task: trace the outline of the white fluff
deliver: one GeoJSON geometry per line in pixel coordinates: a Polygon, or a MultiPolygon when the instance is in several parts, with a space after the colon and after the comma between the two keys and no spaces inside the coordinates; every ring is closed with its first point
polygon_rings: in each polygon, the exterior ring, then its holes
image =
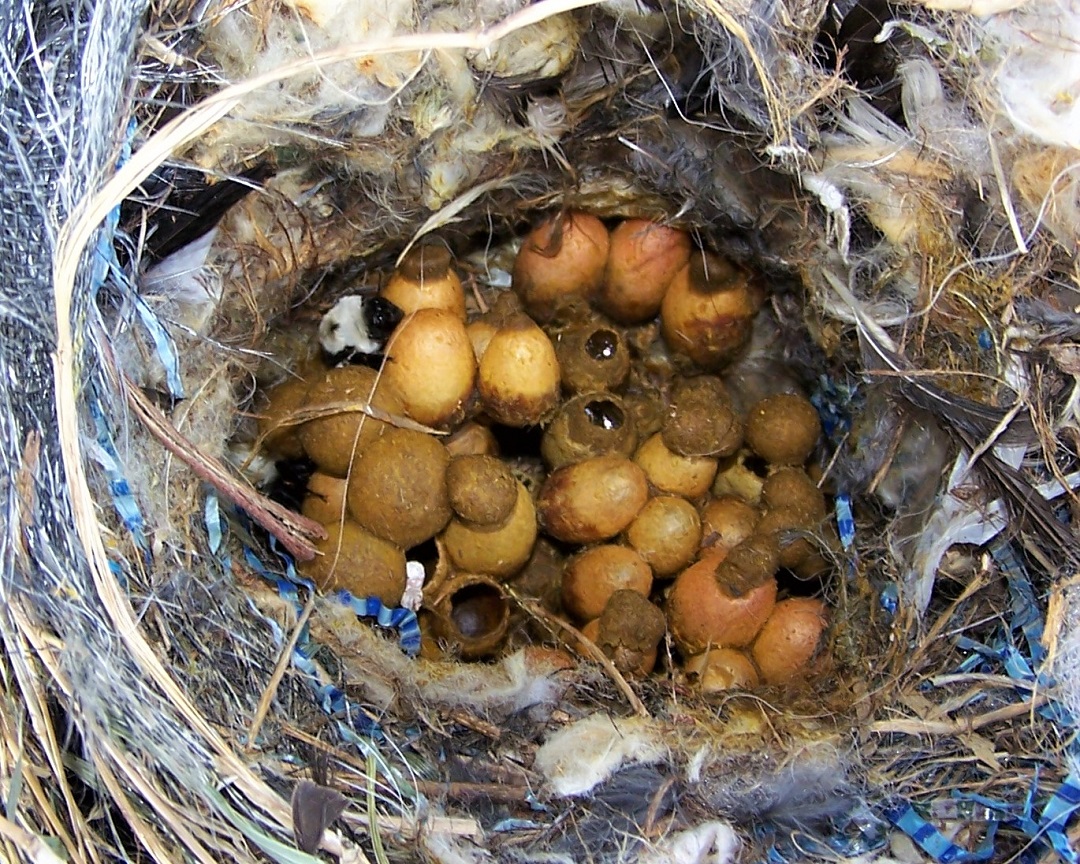
{"type": "Polygon", "coordinates": [[[551,790],[559,796],[582,796],[627,765],[656,763],[665,757],[667,750],[655,725],[645,718],[614,718],[604,713],[595,713],[560,730],[550,737],[536,754],[533,768],[544,775],[551,790]]]}
{"type": "Polygon", "coordinates": [[[1016,128],[1044,143],[1080,149],[1080,47],[1077,43],[1077,35],[1080,31],[1080,5],[1074,0],[1032,0],[1018,9],[988,18],[984,24],[986,32],[998,40],[1000,63],[992,73],[1004,112],[1016,128]]]}
{"type": "MultiPolygon", "coordinates": [[[[415,9],[411,0],[295,0],[287,6],[256,0],[242,4],[220,4],[212,8],[213,21],[203,38],[226,78],[236,81],[258,76],[307,57],[362,42],[379,42],[415,26],[415,9]]],[[[234,135],[247,144],[261,135],[263,141],[292,124],[310,124],[324,128],[333,123],[333,137],[367,137],[382,134],[394,107],[394,94],[412,78],[423,62],[421,53],[387,53],[358,60],[326,64],[249,94],[232,116],[246,122],[221,128],[220,135],[234,135]]]]}
{"type": "Polygon", "coordinates": [[[406,561],[406,586],[400,605],[405,608],[416,612],[421,607],[423,596],[423,585],[426,573],[423,564],[418,561],[406,561]]]}
{"type": "Polygon", "coordinates": [[[653,848],[639,856],[637,864],[728,864],[735,860],[739,845],[737,836],[731,826],[726,823],[718,821],[710,821],[672,835],[657,843],[653,848]]]}

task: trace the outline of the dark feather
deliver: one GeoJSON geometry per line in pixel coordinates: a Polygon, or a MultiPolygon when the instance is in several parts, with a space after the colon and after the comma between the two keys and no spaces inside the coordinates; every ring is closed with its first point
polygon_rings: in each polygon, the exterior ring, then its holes
{"type": "Polygon", "coordinates": [[[1080,338],[1080,316],[1070,310],[1061,310],[1042,300],[1030,296],[1017,298],[1014,303],[1017,312],[1023,320],[1039,326],[1042,331],[1039,338],[1040,344],[1055,344],[1080,338]]]}
{"type": "Polygon", "coordinates": [[[861,0],[838,22],[835,16],[827,16],[817,40],[817,55],[822,65],[831,70],[839,66],[845,77],[867,96],[872,105],[892,120],[902,125],[901,84],[897,71],[901,58],[911,54],[911,38],[902,33],[894,32],[889,39],[879,43],[875,40],[885,24],[892,19],[904,17],[899,9],[885,0],[861,0]]]}
{"type": "MultiPolygon", "coordinates": [[[[1052,506],[1023,474],[998,458],[992,448],[986,450],[985,445],[1008,417],[1008,410],[982,404],[951,393],[921,377],[901,375],[897,389],[900,396],[912,404],[931,413],[946,431],[971,452],[985,450],[975,464],[994,492],[1004,500],[1012,518],[1032,532],[1042,544],[1070,562],[1080,562],[1080,547],[1067,526],[1058,519],[1052,506]]],[[[898,372],[912,371],[911,365],[906,359],[877,342],[867,332],[860,330],[865,365],[868,370],[885,368],[898,372]]],[[[1005,444],[1033,444],[1037,438],[1029,413],[1019,412],[995,440],[1005,444]]]]}
{"type": "MultiPolygon", "coordinates": [[[[860,337],[865,372],[886,371],[900,374],[898,378],[898,393],[912,404],[929,412],[946,426],[963,430],[966,435],[978,443],[989,438],[1010,413],[1008,409],[993,407],[952,393],[932,383],[928,378],[912,374],[906,377],[903,373],[917,371],[906,358],[882,345],[860,328],[860,337]]],[[[1031,443],[1037,438],[1030,417],[1026,412],[1019,412],[1007,425],[996,440],[1005,444],[1031,443]]]]}
{"type": "Polygon", "coordinates": [[[294,836],[299,850],[313,854],[319,847],[323,833],[341,814],[349,803],[349,799],[335,790],[307,780],[301,780],[294,788],[291,801],[294,836]]]}
{"type": "Polygon", "coordinates": [[[150,263],[160,261],[202,236],[215,227],[230,208],[241,200],[273,174],[273,170],[267,163],[261,163],[241,173],[234,178],[228,178],[212,184],[204,184],[194,190],[170,193],[166,204],[153,213],[149,231],[143,249],[143,261],[150,263]]]}
{"type": "MultiPolygon", "coordinates": [[[[1067,525],[1058,518],[1051,503],[1046,500],[1023,474],[1001,460],[990,450],[982,455],[976,465],[992,490],[1004,500],[1012,519],[1032,533],[1042,546],[1053,553],[1052,558],[1072,568],[1080,566],[1080,546],[1067,525]]],[[[959,427],[948,427],[971,451],[982,443],[959,427]]]]}

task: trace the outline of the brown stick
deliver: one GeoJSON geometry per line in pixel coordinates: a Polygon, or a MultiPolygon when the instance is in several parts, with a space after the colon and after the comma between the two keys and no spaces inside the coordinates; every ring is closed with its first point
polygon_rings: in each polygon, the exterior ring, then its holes
{"type": "Polygon", "coordinates": [[[420,780],[415,782],[416,789],[430,798],[444,796],[449,799],[460,801],[488,801],[502,803],[525,803],[531,790],[526,786],[517,786],[498,783],[445,782],[427,780],[420,780]]]}
{"type": "Polygon", "coordinates": [[[198,477],[211,485],[225,498],[242,509],[258,524],[279,540],[286,549],[300,562],[315,558],[316,550],[307,538],[323,539],[327,536],[323,526],[272,501],[237,480],[220,460],[202,454],[134,384],[125,376],[123,384],[127,402],[151,434],[169,450],[191,468],[198,477]]]}
{"type": "Polygon", "coordinates": [[[944,721],[935,721],[907,719],[879,721],[870,725],[869,731],[877,734],[940,735],[961,735],[965,733],[975,731],[996,723],[1013,719],[1031,712],[1049,699],[1047,694],[1041,693],[1035,695],[1032,700],[1013,704],[977,716],[944,721]]]}

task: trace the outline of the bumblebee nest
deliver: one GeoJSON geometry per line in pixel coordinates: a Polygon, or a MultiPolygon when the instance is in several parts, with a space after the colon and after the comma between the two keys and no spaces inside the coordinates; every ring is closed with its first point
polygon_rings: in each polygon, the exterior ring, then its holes
{"type": "Polygon", "coordinates": [[[1076,413],[1080,109],[1068,95],[1079,57],[1067,40],[1076,10],[1044,1],[962,11],[875,3],[558,2],[254,1],[154,8],[130,70],[133,156],[69,218],[56,244],[57,402],[81,568],[30,568],[42,550],[23,515],[51,467],[32,437],[22,442],[8,533],[15,575],[6,587],[3,736],[9,807],[0,832],[12,860],[312,861],[297,845],[343,861],[624,860],[675,862],[918,856],[898,816],[902,802],[963,849],[993,841],[999,861],[1029,849],[1052,856],[1015,818],[1031,793],[1040,806],[1067,783],[1072,712],[1080,709],[1075,600],[1076,413]],[[289,588],[287,550],[304,550],[312,528],[261,496],[228,463],[228,446],[272,364],[333,300],[435,233],[488,291],[507,286],[485,251],[507,246],[542,215],[563,209],[681,224],[705,247],[764,275],[778,336],[762,366],[812,391],[832,433],[824,466],[855,517],[829,590],[831,674],[810,686],[709,700],[659,677],[622,691],[599,666],[583,660],[570,670],[526,649],[487,665],[410,661],[392,640],[337,604],[289,588]],[[154,244],[207,212],[188,193],[208,178],[257,187],[229,210],[202,251],[166,272],[154,244]],[[103,217],[123,201],[115,270],[91,286],[85,249],[103,217]]]}

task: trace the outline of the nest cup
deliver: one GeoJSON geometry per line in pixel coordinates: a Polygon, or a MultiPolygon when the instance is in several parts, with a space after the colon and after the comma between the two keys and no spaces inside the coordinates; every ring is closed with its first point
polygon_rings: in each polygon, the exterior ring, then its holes
{"type": "MultiPolygon", "coordinates": [[[[48,102],[75,105],[91,133],[43,175],[121,173],[85,210],[74,198],[25,209],[25,236],[47,236],[57,281],[33,315],[58,327],[55,342],[12,315],[23,341],[1,350],[12,381],[39,381],[57,418],[34,428],[44,402],[27,391],[9,396],[10,546],[3,627],[7,766],[25,761],[2,835],[22,860],[50,860],[42,847],[168,860],[173,847],[194,860],[288,860],[280,844],[338,856],[420,848],[430,861],[459,861],[468,843],[510,861],[482,815],[497,804],[513,819],[536,819],[536,848],[571,859],[639,860],[693,837],[726,862],[739,835],[748,855],[801,856],[774,829],[798,823],[818,842],[875,855],[906,830],[895,803],[920,803],[925,825],[954,789],[981,796],[993,781],[1000,831],[961,816],[934,823],[954,845],[991,838],[1001,856],[1064,836],[1054,824],[1016,818],[1034,788],[1046,813],[1070,782],[1064,757],[1074,685],[1068,659],[1051,669],[1045,646],[1073,658],[1072,597],[1052,562],[1076,560],[1062,497],[1076,468],[1067,448],[1072,376],[1068,238],[1076,235],[1074,141],[1052,135],[979,72],[989,33],[1019,52],[1033,19],[995,15],[992,26],[917,8],[883,41],[858,35],[881,24],[869,8],[746,10],[744,26],[713,6],[576,8],[437,6],[423,21],[408,3],[342,8],[263,1],[175,22],[154,9],[135,64],[111,71],[134,90],[134,159],[118,169],[107,155],[118,87],[48,102]],[[414,619],[329,593],[311,598],[291,567],[321,541],[319,524],[297,517],[310,487],[291,426],[314,429],[310,406],[289,399],[263,441],[259,398],[282,381],[325,378],[316,338],[320,317],[341,294],[377,294],[402,255],[456,263],[469,321],[498,310],[524,243],[540,264],[559,258],[560,231],[528,232],[574,213],[595,232],[647,224],[682,229],[677,269],[689,323],[664,337],[650,317],[656,297],[604,324],[660,391],[678,374],[725,374],[735,413],[809,393],[825,430],[805,475],[829,496],[807,522],[767,499],[787,549],[811,550],[778,579],[779,602],[822,640],[791,679],[786,656],[769,660],[765,700],[694,684],[756,680],[754,639],[675,634],[675,652],[701,659],[682,672],[660,642],[656,672],[635,680],[567,634],[558,605],[562,544],[642,545],[632,527],[647,498],[693,501],[704,542],[744,541],[706,502],[768,497],[768,459],[803,464],[806,442],[775,456],[773,435],[755,428],[739,452],[685,456],[667,449],[661,418],[628,397],[596,398],[597,377],[552,383],[526,412],[513,403],[461,447],[513,461],[519,511],[536,510],[550,536],[487,575],[449,573],[440,526],[405,534],[393,547],[396,598],[406,551],[430,572],[420,617],[468,664],[407,656],[414,619]],[[550,510],[539,441],[576,393],[633,419],[637,440],[597,469],[629,478],[634,506],[610,526],[587,498],[587,531],[550,510]],[[756,312],[735,350],[694,339],[714,284],[745,272],[752,287],[731,308],[756,312]],[[80,258],[100,214],[122,207],[98,249],[121,249],[109,269],[80,258]],[[701,472],[676,484],[657,469],[694,458],[701,472]],[[267,79],[200,104],[224,80],[267,79]],[[955,65],[940,43],[910,34],[938,34],[972,63],[955,65]],[[214,78],[179,71],[194,56],[217,69],[214,78]],[[171,125],[156,107],[172,99],[189,125],[171,125]],[[328,787],[348,792],[342,833],[328,787]],[[1058,676],[1059,689],[1033,696],[1037,674],[1058,676]],[[33,222],[54,210],[66,219],[60,233],[33,222]],[[552,819],[529,808],[537,783],[552,819]],[[468,784],[439,771],[468,763],[468,784]],[[63,795],[46,794],[39,777],[54,775],[63,795]],[[520,565],[541,591],[514,583],[520,565]]],[[[372,437],[430,435],[484,418],[468,395],[397,434],[404,407],[370,395],[350,392],[342,451],[372,437]]],[[[611,301],[593,260],[582,284],[538,302],[553,357],[611,301]]],[[[98,26],[75,64],[132,57],[135,26],[98,26]]],[[[305,510],[345,521],[350,509],[323,492],[305,510]]],[[[363,503],[363,481],[343,458],[330,471],[363,503]]],[[[9,164],[5,189],[42,188],[9,164]]],[[[655,599],[675,590],[666,571],[645,592],[655,599]]],[[[462,521],[440,502],[434,527],[462,521]]],[[[21,86],[70,87],[65,75],[21,86]]],[[[47,54],[75,39],[36,40],[47,54]]],[[[45,278],[22,268],[20,286],[45,278]]]]}

